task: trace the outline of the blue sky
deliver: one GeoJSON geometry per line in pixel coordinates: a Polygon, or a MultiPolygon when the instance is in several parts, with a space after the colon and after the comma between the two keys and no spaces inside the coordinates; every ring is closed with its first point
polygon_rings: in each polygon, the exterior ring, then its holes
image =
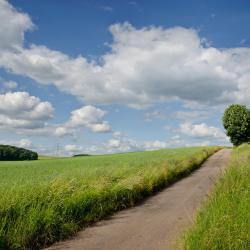
{"type": "Polygon", "coordinates": [[[15,0],[10,1],[0,0],[0,142],[34,149],[43,154],[52,154],[69,155],[82,152],[94,154],[198,145],[223,144],[229,143],[221,125],[221,118],[224,108],[231,103],[249,104],[250,56],[250,35],[249,31],[250,13],[250,4],[246,1],[98,1],[15,0]]]}

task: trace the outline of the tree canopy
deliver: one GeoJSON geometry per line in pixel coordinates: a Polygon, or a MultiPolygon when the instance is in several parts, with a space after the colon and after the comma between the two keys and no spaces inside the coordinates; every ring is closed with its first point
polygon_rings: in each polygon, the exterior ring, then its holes
{"type": "Polygon", "coordinates": [[[237,146],[243,143],[249,142],[250,140],[250,110],[244,105],[237,104],[233,104],[231,105],[225,109],[224,114],[222,119],[224,128],[225,128],[227,136],[229,136],[231,141],[234,146],[237,146]]]}
{"type": "Polygon", "coordinates": [[[37,160],[38,158],[38,154],[35,152],[26,149],[13,146],[7,145],[0,145],[0,160],[4,161],[21,160],[37,160]]]}

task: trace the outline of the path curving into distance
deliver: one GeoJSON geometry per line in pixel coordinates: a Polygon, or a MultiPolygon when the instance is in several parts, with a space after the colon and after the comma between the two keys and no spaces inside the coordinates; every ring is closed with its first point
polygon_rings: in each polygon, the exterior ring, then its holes
{"type": "Polygon", "coordinates": [[[231,149],[222,149],[210,157],[203,163],[202,167],[183,179],[146,200],[138,206],[121,211],[112,216],[93,225],[78,233],[74,238],[54,244],[48,250],[109,250],[149,250],[174,249],[173,243],[178,235],[184,228],[192,223],[196,211],[204,200],[211,189],[215,180],[226,165],[230,158],[231,149]]]}

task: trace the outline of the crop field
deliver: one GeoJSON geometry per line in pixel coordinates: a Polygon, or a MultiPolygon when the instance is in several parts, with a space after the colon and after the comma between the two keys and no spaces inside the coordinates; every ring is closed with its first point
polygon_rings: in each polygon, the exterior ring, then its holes
{"type": "Polygon", "coordinates": [[[218,249],[230,249],[245,250],[250,249],[250,186],[249,182],[250,178],[250,145],[244,144],[235,149],[234,147],[232,159],[228,168],[218,182],[209,200],[205,204],[198,215],[195,225],[184,235],[184,249],[189,250],[201,249],[202,250],[209,249],[213,250],[218,249]]]}
{"type": "Polygon", "coordinates": [[[133,205],[142,198],[147,196],[180,178],[199,166],[207,157],[219,149],[219,147],[193,147],[191,148],[169,149],[147,152],[141,152],[84,157],[62,158],[50,158],[42,157],[42,160],[28,161],[0,162],[0,249],[38,249],[58,240],[65,238],[73,234],[82,227],[100,219],[116,211],[133,205]]]}

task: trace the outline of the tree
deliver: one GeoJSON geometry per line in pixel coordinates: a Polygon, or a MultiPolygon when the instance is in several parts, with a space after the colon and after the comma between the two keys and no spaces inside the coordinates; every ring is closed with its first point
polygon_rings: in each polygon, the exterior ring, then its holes
{"type": "Polygon", "coordinates": [[[0,145],[0,160],[5,160],[9,161],[14,160],[37,160],[38,158],[38,154],[35,152],[26,149],[13,146],[7,145],[0,145]]]}
{"type": "Polygon", "coordinates": [[[249,142],[250,140],[250,111],[245,105],[233,104],[227,108],[225,109],[224,114],[222,119],[224,128],[225,128],[227,136],[229,136],[231,141],[234,146],[237,146],[243,143],[249,142]]]}

